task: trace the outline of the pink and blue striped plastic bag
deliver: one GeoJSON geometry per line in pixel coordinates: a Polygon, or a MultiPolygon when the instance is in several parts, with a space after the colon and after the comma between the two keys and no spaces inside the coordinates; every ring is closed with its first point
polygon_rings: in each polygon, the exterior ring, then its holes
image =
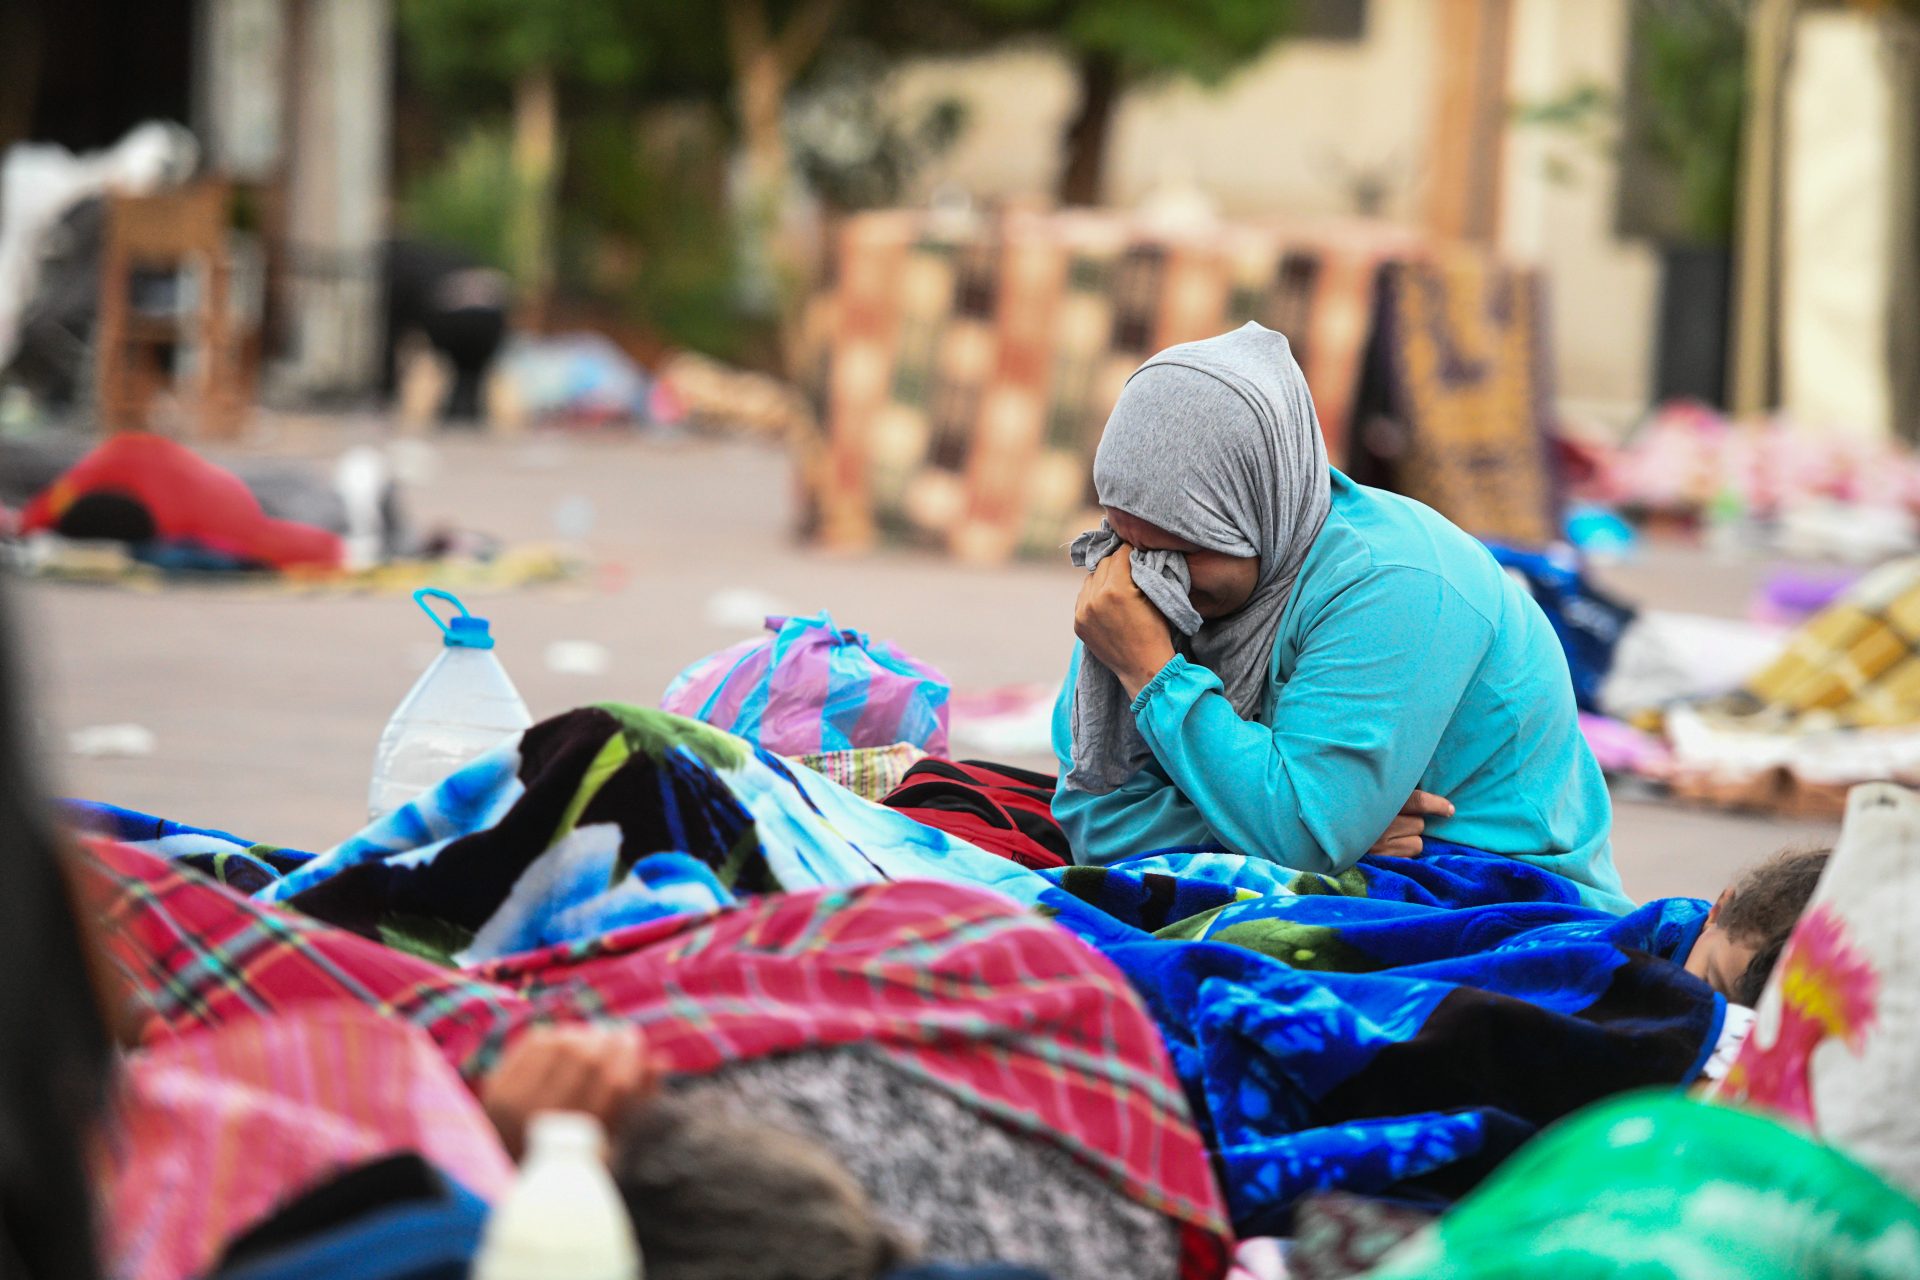
{"type": "Polygon", "coordinates": [[[787,756],[909,743],[935,756],[947,755],[950,686],[937,670],[860,631],[837,628],[825,611],[813,617],[768,617],[765,628],[773,635],[746,641],[705,657],[677,675],[662,698],[662,709],[722,727],[774,753],[787,756]]]}

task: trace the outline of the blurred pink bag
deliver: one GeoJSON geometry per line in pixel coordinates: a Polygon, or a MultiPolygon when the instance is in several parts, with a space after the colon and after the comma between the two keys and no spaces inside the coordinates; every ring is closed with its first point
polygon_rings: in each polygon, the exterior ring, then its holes
{"type": "Polygon", "coordinates": [[[813,617],[766,619],[770,636],[749,640],[701,659],[677,675],[662,698],[662,709],[724,728],[774,753],[789,756],[908,743],[938,757],[947,754],[949,685],[939,671],[860,631],[838,629],[824,611],[813,617]]]}

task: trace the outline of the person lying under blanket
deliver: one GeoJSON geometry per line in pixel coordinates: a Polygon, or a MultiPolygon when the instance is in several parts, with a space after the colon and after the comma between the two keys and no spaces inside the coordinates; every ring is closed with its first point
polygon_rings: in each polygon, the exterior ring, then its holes
{"type": "Polygon", "coordinates": [[[1686,958],[1684,967],[1737,1005],[1754,1008],[1789,938],[1808,904],[1831,857],[1830,848],[1783,852],[1746,872],[1720,894],[1686,958]]]}
{"type": "MultiPolygon", "coordinates": [[[[1019,1224],[1057,1234],[1063,1220],[1105,1233],[1116,1229],[1101,1200],[1075,1201],[1070,1161],[1023,1176],[1020,1158],[1008,1159],[1007,1138],[960,1115],[945,1097],[892,1076],[879,1062],[849,1048],[755,1058],[744,1019],[728,1025],[728,1011],[701,994],[751,990],[774,996],[783,970],[809,986],[822,980],[806,947],[781,955],[779,939],[807,936],[831,920],[839,969],[874,934],[861,923],[888,899],[884,930],[911,934],[916,983],[967,972],[926,958],[934,940],[925,927],[940,914],[903,907],[911,896],[958,892],[935,885],[903,885],[872,889],[854,899],[830,904],[804,892],[754,900],[753,920],[694,919],[675,929],[665,922],[586,948],[572,947],[462,975],[247,901],[129,848],[91,845],[87,876],[112,890],[100,912],[113,954],[140,985],[151,1019],[144,1038],[162,1047],[200,1029],[241,1027],[266,1015],[269,1024],[348,1000],[366,1000],[431,1032],[450,1061],[478,1080],[479,1094],[509,1145],[531,1112],[557,1103],[601,1112],[617,1122],[625,1099],[646,1092],[650,1070],[637,1042],[616,1030],[570,1031],[557,1061],[541,1062],[542,1017],[576,1016],[585,1009],[634,1017],[640,1026],[672,1033],[656,1049],[688,1078],[678,1092],[704,1113],[789,1121],[788,1129],[812,1135],[876,1195],[891,1220],[912,1223],[932,1205],[935,1231],[944,1223],[963,1234],[990,1222],[1004,1248],[1016,1249],[1019,1224]],[[986,1212],[976,1190],[981,1183],[1017,1188],[1019,1206],[986,1212]],[[702,1072],[716,1042],[753,1063],[702,1072]],[[763,961],[744,971],[735,931],[741,924],[763,961]],[[682,1024],[695,1007],[716,1024],[688,1037],[682,1024]],[[911,1138],[921,1131],[942,1135],[924,1152],[911,1138]],[[716,957],[720,962],[690,969],[688,957],[716,957]],[[497,1068],[479,1067],[505,1043],[497,1068]],[[535,997],[527,1009],[510,993],[516,989],[535,997]],[[658,998],[643,994],[661,981],[658,998]]],[[[1445,1063],[1449,1036],[1472,1038],[1474,1056],[1502,1061],[1501,1071],[1483,1078],[1478,1096],[1489,1099],[1516,1072],[1553,1076],[1568,1109],[1589,1096],[1578,1056],[1561,1059],[1555,1072],[1552,1042],[1565,1034],[1583,1050],[1644,1059],[1642,1075],[1615,1077],[1613,1085],[1680,1080],[1696,1050],[1648,998],[1611,1014],[1637,1026],[1638,1039],[1582,1034],[1578,1020],[1524,1017],[1511,997],[1488,1005],[1498,1016],[1487,1023],[1456,999],[1448,1015],[1460,1029],[1426,1033],[1417,1064],[1445,1063]],[[1532,1064],[1507,1051],[1542,1038],[1548,1041],[1532,1064]]],[[[1593,951],[1555,953],[1550,936],[1609,928],[1619,937],[1640,917],[1657,918],[1662,909],[1653,905],[1621,922],[1571,903],[1485,904],[1448,910],[1422,902],[1403,884],[1399,900],[1313,895],[1292,899],[1295,911],[1319,910],[1310,927],[1340,906],[1368,908],[1377,924],[1391,916],[1432,918],[1419,943],[1428,954],[1403,953],[1399,959],[1431,988],[1449,978],[1445,963],[1509,947],[1549,970],[1570,956],[1583,964],[1593,951]]],[[[1719,983],[1739,969],[1744,984],[1765,982],[1755,966],[1777,951],[1778,933],[1790,927],[1819,873],[1824,854],[1786,855],[1741,878],[1713,907],[1694,903],[1692,946],[1672,952],[1696,975],[1719,983]]],[[[1283,898],[1250,899],[1195,917],[1212,939],[1235,937],[1238,943],[1156,941],[1143,948],[1200,960],[1212,952],[1279,951],[1297,957],[1230,914],[1270,909],[1283,898]]],[[[1373,865],[1423,874],[1429,897],[1467,862],[1466,854],[1440,853],[1419,863],[1388,859],[1373,865]]],[[[1672,912],[1632,941],[1659,947],[1663,936],[1685,934],[1684,912],[1672,912]]],[[[1358,931],[1343,958],[1367,980],[1391,985],[1358,950],[1373,940],[1358,931]]],[[[1518,1137],[1494,1135],[1481,1159],[1466,1148],[1446,1153],[1477,1167],[1518,1145],[1518,1137]]],[[[1246,1134],[1244,1124],[1219,1112],[1211,1084],[1199,1090],[1217,1132],[1246,1134]]],[[[1069,892],[1089,894],[1089,876],[1111,881],[1134,873],[1081,868],[1066,873],[1069,892]]],[[[1131,977],[1149,973],[1140,948],[1119,947],[1115,957],[1131,977]]],[[[1509,1094],[1496,1109],[1515,1108],[1509,1126],[1543,1101],[1509,1094]]],[[[1221,1150],[1229,1177],[1249,1159],[1243,1140],[1221,1150]]],[[[1252,1075],[1235,1074],[1237,1092],[1256,1085],[1273,1065],[1254,1060],[1252,1075]]],[[[1193,1026],[1167,1023],[1179,1061],[1193,1026]]],[[[1048,970],[1030,954],[1019,963],[1029,983],[1048,970]]],[[[1670,998],[1684,999],[1692,976],[1669,979],[1670,998]]],[[[1113,1274],[1162,1274],[1135,1257],[1135,1266],[1113,1274]]],[[[822,1206],[848,1212],[846,1198],[823,1194],[822,1206]]],[[[668,1244],[641,1231],[649,1257],[668,1244]]],[[[862,985],[872,981],[864,964],[846,975],[862,985]]],[[[1455,1086],[1455,1101],[1472,1101],[1474,1085],[1455,1086]]],[[[1350,1156],[1389,1138],[1377,1135],[1349,1151],[1350,1156]]],[[[886,1044],[890,1033],[871,1025],[865,1033],[886,1044]]],[[[1438,1130],[1426,1138],[1429,1158],[1440,1147],[1438,1130]]],[[[1397,1121],[1402,1128],[1419,1129],[1418,1114],[1397,1121]]],[[[1636,975],[1643,988],[1662,962],[1636,975]]],[[[1154,983],[1149,988],[1165,1003],[1168,987],[1154,983]]],[[[1296,929],[1285,938],[1289,947],[1306,937],[1296,929]]],[[[1275,1219],[1255,1214],[1248,1221],[1271,1226],[1275,1219]]],[[[771,1005],[760,1010],[760,1022],[777,1013],[771,1005]]],[[[1057,1275],[1087,1274],[1070,1264],[1057,1275]]],[[[1319,1052],[1336,1057],[1342,1052],[1324,1044],[1319,1052]]],[[[1033,997],[1050,1002],[1043,985],[1033,997]]]]}
{"type": "Polygon", "coordinates": [[[1581,1107],[1632,1088],[1688,1086],[1724,1069],[1753,1016],[1735,1002],[1755,997],[1817,878],[1819,856],[1790,857],[1752,871],[1717,905],[1694,899],[1657,900],[1622,918],[1560,898],[1439,906],[1434,897],[1473,883],[1477,864],[1512,861],[1442,849],[1416,859],[1366,859],[1357,870],[1371,894],[1259,892],[1259,878],[1196,867],[1067,868],[1052,906],[1060,923],[1092,942],[1128,976],[1158,1023],[1221,1176],[1235,1228],[1242,1236],[1287,1234],[1302,1197],[1339,1189],[1440,1209],[1464,1193],[1540,1132],[1581,1107]]]}
{"type": "Polygon", "coordinates": [[[127,1055],[104,1127],[98,1175],[105,1261],[121,1280],[182,1280],[202,1276],[395,1280],[465,1273],[479,1245],[488,1205],[505,1196],[527,1125],[541,1111],[567,1110],[597,1115],[612,1134],[609,1167],[634,1223],[649,1275],[679,1280],[876,1280],[912,1255],[913,1247],[887,1224],[846,1169],[819,1145],[764,1120],[657,1094],[643,1035],[632,1027],[531,1027],[480,1082],[479,1103],[418,1027],[353,1004],[316,1004],[169,1038],[127,1055]]]}
{"type": "Polygon", "coordinates": [[[329,530],[293,521],[270,518],[240,478],[173,440],[141,432],[124,432],[110,436],[28,503],[21,516],[21,533],[56,532],[72,538],[113,540],[144,548],[190,549],[235,566],[257,566],[275,569],[335,570],[344,564],[345,542],[329,530]]]}
{"type": "MultiPolygon", "coordinates": [[[[747,1233],[722,1249],[718,1201],[738,1191],[741,1153],[764,1145],[781,1157],[753,1181],[819,1187],[819,1208],[859,1225],[869,1265],[807,1274],[865,1280],[903,1251],[878,1247],[882,1237],[943,1261],[1026,1263],[1059,1280],[1120,1276],[1169,1280],[1222,1265],[1228,1236],[1216,1185],[1152,1025],[1118,973],[1065,932],[980,890],[928,882],[761,896],[728,910],[667,918],[469,970],[452,969],[234,893],[184,868],[123,845],[87,840],[78,867],[84,899],[133,1002],[137,1043],[159,1050],[190,1037],[332,1010],[370,1008],[429,1037],[442,1059],[477,1092],[510,1147],[529,1113],[560,1103],[601,1113],[616,1129],[613,1169],[633,1208],[650,1276],[788,1277],[780,1250],[744,1259],[734,1245],[827,1229],[815,1220],[782,1221],[791,1194],[731,1219],[747,1233]],[[656,1075],[667,1110],[621,1118],[656,1075]],[[528,1054],[556,1026],[572,1029],[559,1059],[528,1054]],[[726,1176],[713,1186],[683,1186],[673,1170],[688,1165],[726,1176]],[[859,1187],[858,1202],[830,1188],[859,1187]]],[[[144,1280],[175,1280],[191,1271],[143,1271],[144,1280]]],[[[113,1238],[151,1243],[152,1231],[113,1238]]]]}
{"type": "Polygon", "coordinates": [[[1477,541],[1422,504],[1356,484],[1329,465],[1311,397],[1285,337],[1251,322],[1237,331],[1161,351],[1132,374],[1108,419],[1093,465],[1105,522],[1073,543],[1073,560],[1090,571],[1075,607],[1076,648],[1053,724],[1061,777],[1053,808],[1080,863],[1100,865],[1163,849],[1221,848],[1306,872],[1341,873],[1386,834],[1418,838],[1423,826],[1440,839],[1533,863],[1577,883],[1587,904],[1616,912],[1630,910],[1610,849],[1611,807],[1602,773],[1580,734],[1566,657],[1541,609],[1477,541]]]}

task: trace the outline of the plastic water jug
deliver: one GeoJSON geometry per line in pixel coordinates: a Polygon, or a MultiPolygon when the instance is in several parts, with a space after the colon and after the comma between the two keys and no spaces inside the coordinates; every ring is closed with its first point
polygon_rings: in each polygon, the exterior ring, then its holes
{"type": "Polygon", "coordinates": [[[383,732],[377,749],[368,804],[374,820],[404,806],[468,763],[532,725],[531,714],[493,652],[494,642],[487,619],[471,615],[458,599],[445,591],[422,589],[413,598],[443,632],[444,649],[401,702],[383,732]],[[458,613],[443,623],[428,600],[448,601],[458,613]]]}
{"type": "Polygon", "coordinates": [[[642,1265],[629,1215],[604,1161],[605,1134],[598,1120],[586,1114],[550,1111],[534,1117],[529,1130],[528,1152],[514,1186],[488,1219],[471,1280],[641,1280],[642,1265]]]}

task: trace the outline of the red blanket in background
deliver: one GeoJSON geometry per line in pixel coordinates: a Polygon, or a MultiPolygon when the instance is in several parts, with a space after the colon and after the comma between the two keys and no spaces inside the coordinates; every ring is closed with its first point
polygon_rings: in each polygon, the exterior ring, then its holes
{"type": "Polygon", "coordinates": [[[341,567],[345,550],[341,539],[323,528],[269,518],[241,479],[178,443],[158,436],[131,432],[110,436],[28,505],[21,520],[21,532],[55,531],[62,517],[82,496],[111,494],[131,499],[147,509],[159,541],[185,544],[275,569],[341,567]]]}

